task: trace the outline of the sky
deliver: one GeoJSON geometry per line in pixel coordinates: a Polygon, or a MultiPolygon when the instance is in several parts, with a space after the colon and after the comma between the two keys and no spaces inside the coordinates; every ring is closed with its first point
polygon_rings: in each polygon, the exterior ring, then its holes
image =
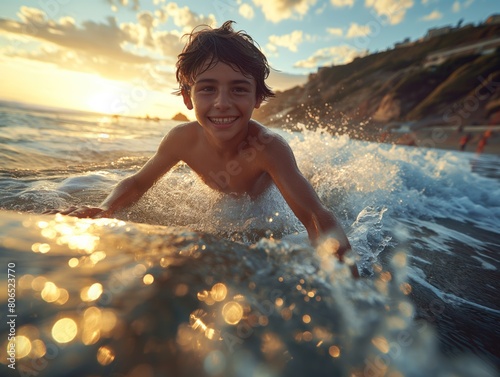
{"type": "Polygon", "coordinates": [[[308,76],[322,66],[347,64],[356,57],[388,49],[407,38],[413,41],[423,37],[429,28],[482,23],[490,14],[500,14],[500,1],[496,0],[204,0],[173,1],[159,0],[1,0],[0,5],[0,99],[24,102],[38,105],[133,116],[171,117],[178,111],[195,118],[184,106],[181,98],[171,93],[178,87],[175,81],[175,62],[184,45],[184,34],[203,24],[217,27],[227,20],[235,20],[235,30],[244,30],[253,37],[267,57],[273,70],[267,82],[275,90],[284,90],[305,82],[308,76]]]}

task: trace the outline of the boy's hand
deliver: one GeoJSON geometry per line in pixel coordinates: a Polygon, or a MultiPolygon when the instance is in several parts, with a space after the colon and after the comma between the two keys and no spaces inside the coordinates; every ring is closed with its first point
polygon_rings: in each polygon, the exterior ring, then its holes
{"type": "MultiPolygon", "coordinates": [[[[341,244],[335,235],[330,235],[332,236],[322,238],[317,245],[317,249],[321,257],[330,258],[332,254],[342,263],[346,263],[344,256],[348,253],[352,253],[352,250],[347,238],[341,237],[340,238],[344,238],[345,243],[341,244]]],[[[355,262],[354,262],[348,258],[347,262],[353,278],[358,278],[360,277],[358,269],[355,262]]]]}
{"type": "Polygon", "coordinates": [[[43,214],[55,214],[59,213],[63,215],[66,215],[81,218],[100,218],[109,216],[109,211],[103,209],[99,207],[95,207],[81,206],[79,207],[73,206],[63,210],[57,209],[48,210],[43,212],[43,214]]]}

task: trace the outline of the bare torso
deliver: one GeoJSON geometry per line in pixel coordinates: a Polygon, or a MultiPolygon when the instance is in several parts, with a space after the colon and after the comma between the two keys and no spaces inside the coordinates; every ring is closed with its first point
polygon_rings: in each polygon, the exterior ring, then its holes
{"type": "Polygon", "coordinates": [[[265,128],[257,124],[253,124],[248,129],[248,136],[238,144],[236,150],[220,153],[209,144],[200,126],[194,122],[185,125],[189,135],[188,147],[182,149],[180,157],[209,187],[222,192],[235,195],[247,194],[252,198],[256,198],[266,190],[272,183],[271,177],[264,169],[262,161],[263,151],[271,140],[271,136],[265,128]]]}

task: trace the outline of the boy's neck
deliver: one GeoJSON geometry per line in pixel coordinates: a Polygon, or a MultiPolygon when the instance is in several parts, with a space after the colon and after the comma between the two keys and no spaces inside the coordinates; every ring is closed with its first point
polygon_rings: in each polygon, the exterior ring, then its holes
{"type": "Polygon", "coordinates": [[[220,156],[225,158],[229,158],[233,157],[238,154],[241,146],[248,138],[250,124],[239,133],[233,137],[227,140],[220,140],[211,136],[209,133],[203,132],[207,140],[214,149],[215,152],[220,156]]]}

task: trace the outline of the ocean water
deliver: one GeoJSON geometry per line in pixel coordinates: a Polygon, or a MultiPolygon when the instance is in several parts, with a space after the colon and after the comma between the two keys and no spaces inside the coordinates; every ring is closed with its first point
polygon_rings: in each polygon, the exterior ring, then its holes
{"type": "Polygon", "coordinates": [[[500,273],[500,158],[496,156],[362,142],[315,131],[292,133],[276,130],[290,142],[300,167],[327,206],[336,212],[355,250],[351,257],[364,277],[352,280],[348,267],[337,262],[328,252],[328,240],[314,249],[304,239],[304,229],[273,186],[256,201],[219,194],[206,187],[186,166],[179,165],[165,176],[136,205],[118,214],[116,219],[78,219],[56,215],[41,215],[44,210],[78,204],[97,205],[118,181],[139,169],[153,153],[163,136],[176,122],[107,117],[102,115],[38,109],[7,103],[0,103],[0,316],[0,375],[43,376],[234,376],[238,377],[351,376],[498,376],[500,364],[500,273]]]}

